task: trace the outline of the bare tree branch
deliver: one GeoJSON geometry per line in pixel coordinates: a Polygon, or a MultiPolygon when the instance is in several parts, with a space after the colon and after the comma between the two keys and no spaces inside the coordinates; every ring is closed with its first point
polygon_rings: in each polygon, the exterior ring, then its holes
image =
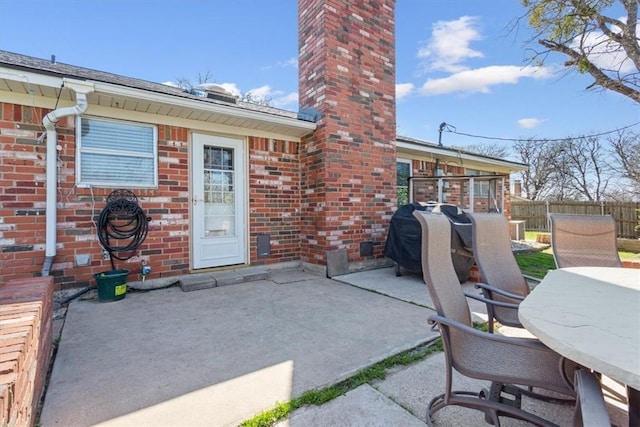
{"type": "Polygon", "coordinates": [[[587,88],[599,87],[619,93],[640,104],[640,41],[637,36],[638,18],[638,0],[522,0],[530,25],[536,32],[534,39],[547,50],[540,52],[535,51],[531,60],[543,64],[552,51],[568,56],[565,67],[583,73],[589,73],[595,80],[587,88]],[[605,14],[616,10],[615,5],[621,5],[626,12],[626,17],[616,19],[605,14]]]}

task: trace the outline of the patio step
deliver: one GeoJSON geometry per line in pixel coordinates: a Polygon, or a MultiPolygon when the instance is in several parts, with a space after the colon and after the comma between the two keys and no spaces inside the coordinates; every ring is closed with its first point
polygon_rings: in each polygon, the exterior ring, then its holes
{"type": "Polygon", "coordinates": [[[260,267],[248,267],[235,270],[216,272],[193,274],[180,277],[179,284],[182,290],[186,292],[199,290],[253,281],[268,279],[268,271],[260,267]]]}

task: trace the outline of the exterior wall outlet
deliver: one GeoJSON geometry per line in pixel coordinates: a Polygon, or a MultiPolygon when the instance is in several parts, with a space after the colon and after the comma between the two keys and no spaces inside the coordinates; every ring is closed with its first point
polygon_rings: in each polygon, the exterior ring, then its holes
{"type": "Polygon", "coordinates": [[[110,255],[108,251],[105,249],[103,249],[102,254],[103,261],[104,260],[108,260],[110,259],[110,255]]]}

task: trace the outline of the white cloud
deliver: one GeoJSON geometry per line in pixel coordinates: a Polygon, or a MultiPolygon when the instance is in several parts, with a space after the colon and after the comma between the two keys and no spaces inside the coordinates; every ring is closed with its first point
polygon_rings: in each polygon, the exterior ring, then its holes
{"type": "Polygon", "coordinates": [[[283,61],[278,61],[273,65],[269,65],[261,67],[262,70],[269,70],[275,68],[283,68],[292,67],[297,69],[298,67],[298,58],[296,57],[292,57],[288,59],[283,61]]]}
{"type": "Polygon", "coordinates": [[[219,85],[221,86],[230,93],[235,96],[239,96],[241,92],[235,83],[223,83],[219,85]]]}
{"type": "Polygon", "coordinates": [[[277,97],[273,99],[273,103],[274,107],[282,108],[293,107],[297,106],[299,97],[297,92],[292,92],[283,96],[277,97]]]}
{"type": "MultiPolygon", "coordinates": [[[[248,90],[254,98],[268,98],[274,107],[286,109],[289,108],[296,108],[298,103],[298,93],[294,92],[286,93],[280,90],[274,90],[268,85],[264,85],[259,87],[248,90]]],[[[220,86],[235,96],[240,96],[241,92],[236,83],[231,83],[228,82],[215,85],[220,86]]],[[[174,87],[179,87],[176,83],[172,81],[163,82],[164,85],[174,87]]]]}
{"type": "Polygon", "coordinates": [[[516,121],[521,128],[530,129],[537,127],[545,121],[544,119],[534,118],[523,118],[516,121]]]}
{"type": "Polygon", "coordinates": [[[415,87],[413,83],[401,83],[395,85],[396,95],[396,99],[399,100],[413,92],[413,91],[415,87]]]}
{"type": "Polygon", "coordinates": [[[431,37],[425,46],[421,47],[418,51],[417,57],[425,61],[426,69],[437,71],[459,72],[468,68],[461,63],[470,58],[479,58],[484,57],[482,53],[476,50],[470,48],[470,42],[483,39],[477,28],[478,18],[470,16],[463,16],[458,19],[451,21],[437,21],[433,26],[431,37]]]}
{"type": "Polygon", "coordinates": [[[252,96],[260,98],[271,97],[272,97],[279,94],[283,92],[276,92],[274,93],[269,85],[264,85],[259,87],[251,89],[248,91],[252,96]]]}
{"type": "Polygon", "coordinates": [[[274,90],[268,85],[264,85],[259,87],[252,89],[248,91],[253,97],[258,98],[266,98],[270,99],[274,107],[280,108],[284,108],[293,107],[297,106],[298,100],[298,92],[292,92],[287,94],[283,91],[279,90],[274,90]]]}
{"type": "Polygon", "coordinates": [[[529,66],[524,67],[512,66],[489,66],[471,70],[467,70],[456,73],[444,78],[428,79],[419,91],[424,95],[437,95],[460,92],[467,93],[473,93],[478,92],[485,93],[489,93],[492,86],[503,84],[515,84],[522,78],[530,78],[539,79],[551,77],[552,73],[549,68],[529,66]]]}
{"type": "Polygon", "coordinates": [[[298,58],[296,57],[292,57],[285,61],[279,61],[277,64],[278,66],[283,67],[289,67],[298,68],[298,58]]]}
{"type": "MultiPolygon", "coordinates": [[[[619,43],[612,41],[600,31],[595,31],[587,34],[583,41],[583,46],[588,55],[588,59],[592,62],[599,68],[606,70],[618,71],[622,73],[628,73],[637,71],[635,66],[619,43]]],[[[573,44],[574,49],[578,47],[580,40],[578,38],[573,44]]],[[[612,31],[616,33],[621,30],[613,26],[612,31]]],[[[636,27],[640,31],[640,24],[636,27]]],[[[625,18],[620,20],[626,20],[626,16],[625,18]]]]}

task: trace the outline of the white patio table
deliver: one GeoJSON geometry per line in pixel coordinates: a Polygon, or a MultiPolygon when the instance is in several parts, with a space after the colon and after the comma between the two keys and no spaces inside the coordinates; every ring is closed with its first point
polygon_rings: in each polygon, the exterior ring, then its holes
{"type": "Polygon", "coordinates": [[[625,268],[575,267],[550,271],[519,306],[518,315],[523,326],[556,352],[582,365],[627,385],[629,401],[629,426],[640,426],[640,270],[625,268]]]}

